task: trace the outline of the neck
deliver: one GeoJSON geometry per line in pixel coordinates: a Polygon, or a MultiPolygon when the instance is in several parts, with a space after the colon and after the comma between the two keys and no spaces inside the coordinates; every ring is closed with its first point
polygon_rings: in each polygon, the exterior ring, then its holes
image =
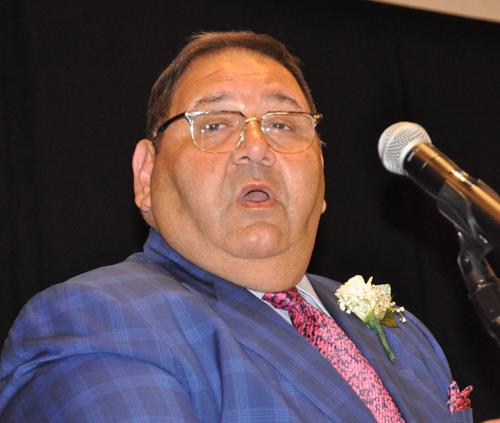
{"type": "Polygon", "coordinates": [[[202,269],[243,287],[262,292],[278,292],[292,287],[298,284],[306,272],[312,252],[312,244],[309,248],[305,245],[300,244],[291,247],[285,251],[270,257],[262,258],[248,258],[236,257],[222,250],[212,251],[208,247],[202,248],[196,248],[192,245],[188,249],[181,245],[173,245],[169,243],[172,248],[183,257],[202,269]]]}

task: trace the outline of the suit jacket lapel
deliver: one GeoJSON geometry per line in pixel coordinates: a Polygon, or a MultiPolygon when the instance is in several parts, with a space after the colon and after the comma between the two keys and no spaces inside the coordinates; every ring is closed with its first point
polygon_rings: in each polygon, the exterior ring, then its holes
{"type": "Polygon", "coordinates": [[[340,416],[346,416],[350,422],[374,422],[372,415],[359,398],[341,376],[325,358],[301,335],[287,322],[266,304],[257,298],[246,289],[223,280],[217,278],[214,282],[217,300],[213,303],[216,311],[232,330],[241,344],[266,360],[313,402],[331,419],[335,421],[340,416]],[[352,409],[356,409],[357,417],[353,417],[352,409]]]}
{"type": "MultiPolygon", "coordinates": [[[[367,327],[361,320],[352,314],[348,314],[340,310],[336,301],[334,294],[337,287],[333,286],[328,287],[311,276],[307,275],[310,281],[319,297],[331,315],[364,354],[379,376],[400,410],[407,423],[413,422],[434,421],[439,411],[432,407],[421,407],[415,399],[421,397],[423,390],[418,385],[424,383],[429,391],[433,390],[427,385],[434,381],[431,374],[424,380],[420,380],[414,372],[410,362],[422,360],[411,356],[412,350],[403,347],[400,338],[406,328],[384,328],[390,346],[396,357],[395,362],[391,362],[387,356],[375,332],[367,327]],[[397,331],[402,331],[398,335],[397,331]]],[[[450,415],[444,406],[441,421],[450,421],[450,415]]],[[[436,386],[432,395],[434,399],[442,396],[436,386]]]]}

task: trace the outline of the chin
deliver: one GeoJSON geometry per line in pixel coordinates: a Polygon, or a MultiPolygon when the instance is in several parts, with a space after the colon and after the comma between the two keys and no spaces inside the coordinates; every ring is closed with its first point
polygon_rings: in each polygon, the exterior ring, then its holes
{"type": "Polygon", "coordinates": [[[233,256],[242,258],[255,259],[266,259],[280,254],[284,252],[288,249],[289,237],[284,235],[282,231],[275,226],[267,224],[254,225],[250,228],[245,228],[244,232],[232,237],[228,240],[227,249],[233,256]]]}

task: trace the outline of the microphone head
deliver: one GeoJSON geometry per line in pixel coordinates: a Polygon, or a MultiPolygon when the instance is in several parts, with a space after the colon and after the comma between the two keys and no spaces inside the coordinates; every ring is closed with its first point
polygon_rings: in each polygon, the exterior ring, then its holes
{"type": "Polygon", "coordinates": [[[421,143],[432,144],[429,136],[423,127],[417,124],[408,122],[399,122],[386,129],[381,136],[378,145],[378,150],[379,156],[385,168],[390,172],[402,175],[406,174],[403,166],[405,157],[414,146],[421,143]]]}

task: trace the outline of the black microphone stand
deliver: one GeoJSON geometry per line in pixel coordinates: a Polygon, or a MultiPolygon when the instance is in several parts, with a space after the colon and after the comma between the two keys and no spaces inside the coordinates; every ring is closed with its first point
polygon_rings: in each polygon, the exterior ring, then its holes
{"type": "MultiPolygon", "coordinates": [[[[469,292],[468,296],[472,303],[482,322],[492,337],[496,339],[500,347],[500,281],[493,272],[485,257],[495,247],[499,247],[495,236],[495,245],[491,244],[481,233],[481,229],[475,219],[472,212],[473,206],[470,200],[446,182],[436,197],[439,211],[454,224],[458,235],[461,250],[458,256],[458,263],[469,292]]],[[[478,179],[477,184],[483,184],[478,179]]]]}

